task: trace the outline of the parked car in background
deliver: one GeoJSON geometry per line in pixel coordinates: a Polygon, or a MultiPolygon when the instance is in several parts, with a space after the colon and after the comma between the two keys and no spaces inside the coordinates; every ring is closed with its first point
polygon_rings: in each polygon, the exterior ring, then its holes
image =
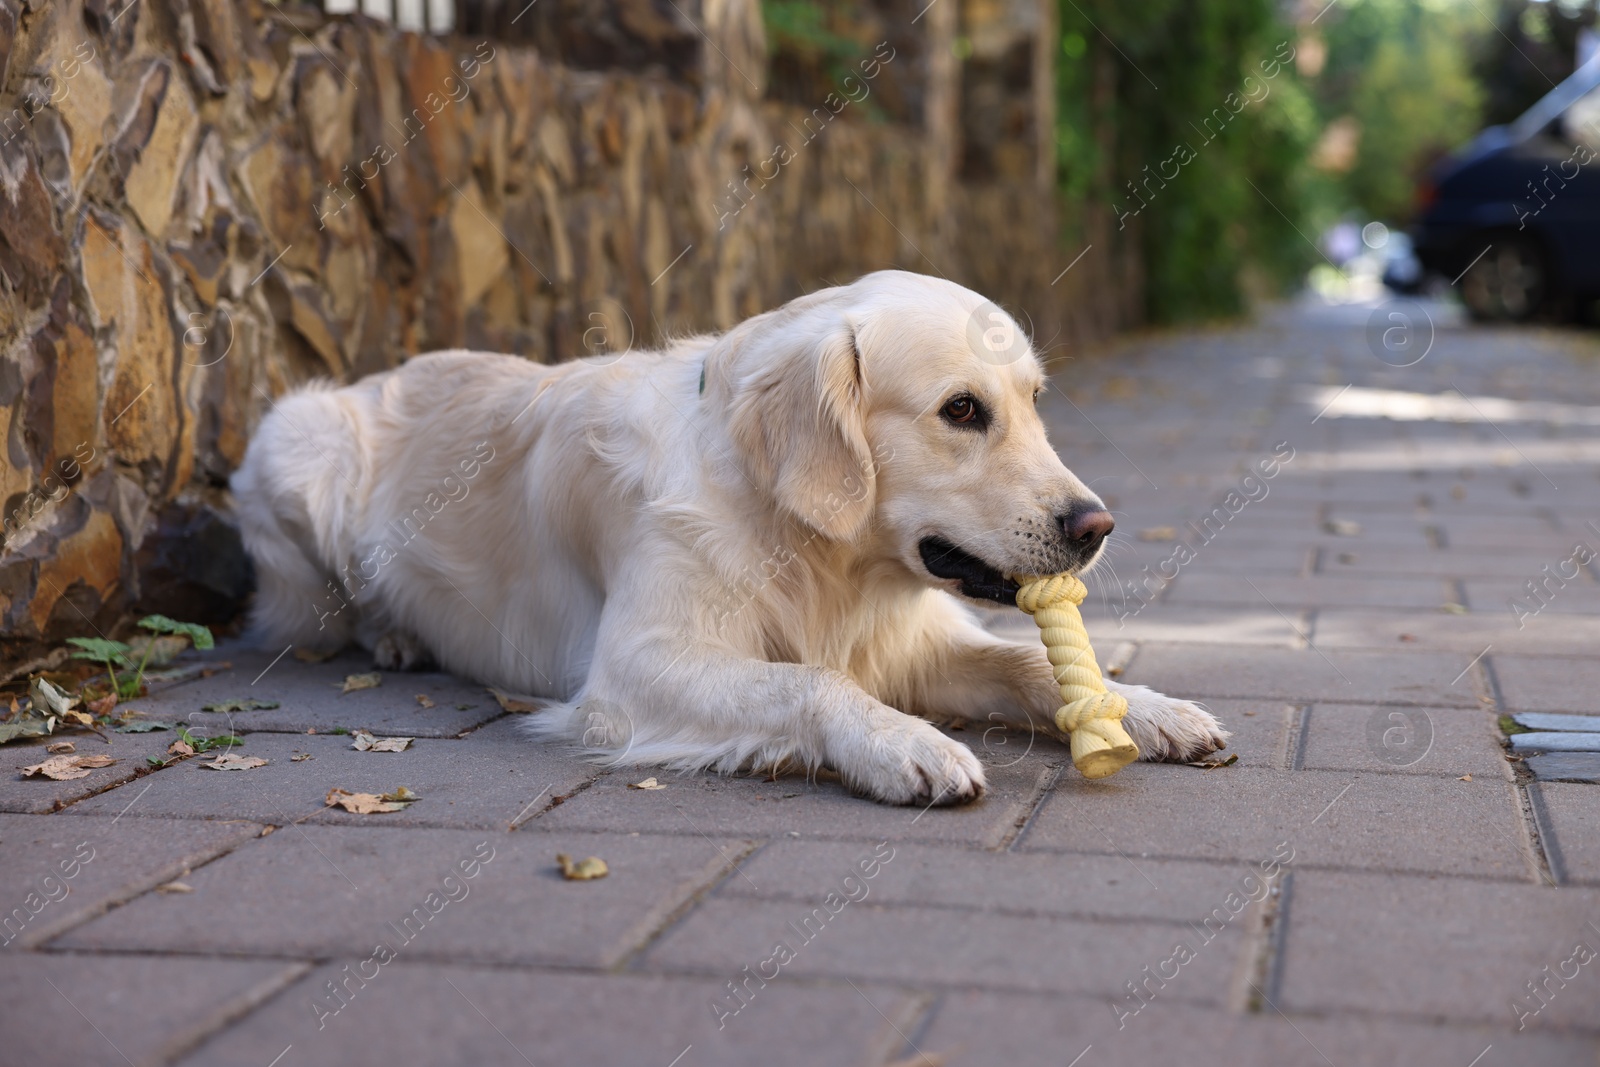
{"type": "Polygon", "coordinates": [[[1424,268],[1459,284],[1468,311],[1475,319],[1521,321],[1541,313],[1571,316],[1584,314],[1600,296],[1600,57],[1598,53],[1510,125],[1486,128],[1464,148],[1436,165],[1419,191],[1419,215],[1411,231],[1416,254],[1424,268]]]}

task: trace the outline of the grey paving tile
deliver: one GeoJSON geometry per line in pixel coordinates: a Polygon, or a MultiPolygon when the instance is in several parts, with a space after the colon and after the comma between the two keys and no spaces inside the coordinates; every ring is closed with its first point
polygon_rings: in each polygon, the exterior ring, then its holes
{"type": "Polygon", "coordinates": [[[1135,540],[1132,545],[1109,555],[1091,573],[1114,570],[1123,581],[1135,581],[1140,575],[1140,568],[1148,565],[1154,575],[1160,574],[1156,564],[1170,560],[1165,570],[1171,574],[1175,569],[1190,574],[1212,569],[1219,572],[1292,576],[1301,572],[1308,562],[1309,550],[1305,545],[1290,543],[1271,545],[1235,546],[1223,535],[1206,542],[1202,532],[1187,526],[1183,517],[1140,525],[1127,524],[1118,516],[1118,535],[1127,526],[1127,537],[1136,538],[1149,530],[1152,534],[1159,527],[1170,527],[1176,539],[1168,541],[1135,540]],[[1187,550],[1180,553],[1180,543],[1187,550]]]}
{"type": "Polygon", "coordinates": [[[768,1064],[779,1067],[821,1064],[876,1064],[884,1061],[898,1039],[893,1029],[913,1026],[917,1005],[903,993],[869,984],[824,986],[794,980],[785,971],[761,989],[751,983],[748,1003],[719,1027],[710,1005],[729,995],[725,982],[741,975],[737,966],[726,975],[707,979],[492,969],[411,963],[368,964],[363,956],[318,970],[256,1013],[220,1034],[181,1062],[187,1067],[264,1067],[291,1045],[294,1051],[278,1065],[345,1067],[352,1064],[643,1064],[649,1067],[768,1064]],[[326,991],[330,980],[346,983],[343,1006],[326,991]]]}
{"type": "Polygon", "coordinates": [[[1508,710],[1549,711],[1589,714],[1600,713],[1600,658],[1578,659],[1495,654],[1491,659],[1508,710]]]}
{"type": "Polygon", "coordinates": [[[1126,1017],[1121,1029],[1104,999],[960,991],[943,997],[931,1024],[915,1038],[916,1047],[949,1067],[1064,1067],[1091,1045],[1078,1066],[1134,1067],[1179,1063],[1196,1067],[1281,1067],[1288,1064],[1335,1064],[1339,1067],[1465,1067],[1493,1046],[1473,1067],[1565,1067],[1594,1060],[1598,1044],[1592,1038],[1516,1033],[1488,1026],[1432,1025],[1365,1016],[1283,1018],[1269,1008],[1245,1013],[1199,1008],[1157,995],[1135,1015],[1126,1017]]]}
{"type": "Polygon", "coordinates": [[[1435,524],[1444,527],[1447,545],[1456,546],[1477,546],[1492,547],[1505,544],[1528,546],[1536,544],[1562,548],[1570,553],[1572,535],[1555,529],[1545,521],[1537,518],[1448,516],[1435,519],[1435,524]]]}
{"type": "Polygon", "coordinates": [[[196,823],[124,818],[67,818],[0,814],[0,944],[11,949],[36,944],[154,886],[181,876],[185,871],[258,836],[261,826],[237,822],[196,823]]]}
{"type": "MultiPolygon", "coordinates": [[[[1600,790],[1589,784],[1541,781],[1529,787],[1541,821],[1541,830],[1548,838],[1545,845],[1558,878],[1566,882],[1600,884],[1600,790]]],[[[1600,757],[1591,757],[1599,771],[1600,757]]]]}
{"type": "Polygon", "coordinates": [[[1526,767],[1540,780],[1571,782],[1600,783],[1600,759],[1591,753],[1554,753],[1546,755],[1535,755],[1526,759],[1526,767]]]}
{"type": "Polygon", "coordinates": [[[1265,605],[1250,607],[1216,607],[1158,602],[1146,603],[1131,595],[1125,599],[1095,600],[1085,605],[1083,613],[1087,627],[1098,651],[1101,643],[1120,640],[1218,643],[1291,647],[1295,632],[1289,621],[1265,605]]]}
{"type": "Polygon", "coordinates": [[[43,813],[54,811],[113,786],[129,782],[151,769],[147,761],[150,756],[162,756],[176,734],[170,731],[130,734],[106,733],[107,740],[87,731],[67,731],[50,737],[10,743],[0,748],[0,811],[43,813]],[[57,781],[38,776],[22,777],[23,767],[41,763],[50,758],[46,745],[66,740],[74,743],[76,756],[108,756],[118,761],[107,767],[91,769],[87,777],[57,781]]]}
{"type": "Polygon", "coordinates": [[[845,977],[938,988],[985,988],[1120,995],[1125,982],[1139,980],[1143,970],[1173,956],[1176,942],[1184,941],[1194,956],[1168,990],[1174,998],[1201,1003],[1219,1003],[1242,943],[1248,909],[1227,926],[1199,933],[1185,924],[1128,921],[1109,923],[1040,916],[1031,918],[936,908],[843,903],[831,916],[823,898],[813,901],[773,901],[720,896],[704,902],[647,951],[638,966],[646,970],[737,976],[742,967],[773,957],[780,941],[793,956],[783,973],[812,978],[845,977]]]}
{"type": "MultiPolygon", "coordinates": [[[[1202,702],[1223,724],[1230,733],[1228,746],[1221,756],[1237,755],[1241,764],[1286,770],[1290,767],[1289,735],[1299,716],[1299,709],[1283,702],[1217,699],[1202,702]]],[[[1185,774],[1190,768],[1162,764],[1174,775],[1185,774]]]]}
{"type": "Polygon", "coordinates": [[[1454,597],[1441,581],[1432,579],[1358,578],[1339,576],[1277,577],[1244,573],[1229,575],[1182,573],[1164,598],[1170,603],[1227,604],[1269,609],[1273,606],[1284,610],[1322,606],[1368,606],[1424,609],[1435,608],[1454,597]]]}
{"type": "Polygon", "coordinates": [[[1311,638],[1319,648],[1451,649],[1476,654],[1492,644],[1498,652],[1592,657],[1595,648],[1600,646],[1600,620],[1577,616],[1541,615],[1520,621],[1506,610],[1481,610],[1463,614],[1436,612],[1387,612],[1346,609],[1319,610],[1311,638]]]}
{"type": "Polygon", "coordinates": [[[1327,548],[1322,553],[1320,573],[1330,577],[1421,576],[1445,577],[1474,580],[1485,577],[1522,580],[1540,576],[1540,567],[1553,562],[1547,551],[1531,552],[1500,544],[1492,547],[1454,547],[1419,549],[1384,548],[1380,550],[1327,548]]]}
{"type": "Polygon", "coordinates": [[[229,726],[237,730],[303,733],[310,729],[328,733],[337,727],[369,729],[376,733],[450,738],[502,714],[494,698],[482,687],[442,674],[426,672],[381,672],[384,682],[377,688],[341,693],[342,682],[348,674],[372,672],[370,655],[352,649],[324,663],[306,664],[273,651],[261,652],[240,643],[224,641],[216,650],[193,657],[203,662],[226,660],[233,669],[160,690],[133,704],[151,717],[212,725],[212,732],[220,732],[229,726]],[[247,698],[280,703],[277,709],[245,711],[223,716],[201,711],[206,704],[247,698]],[[434,708],[423,708],[415,698],[420,693],[436,703],[434,708]]]}
{"type": "Polygon", "coordinates": [[[984,762],[990,791],[983,798],[966,805],[934,808],[894,807],[864,801],[843,789],[836,776],[824,774],[811,781],[796,773],[772,781],[762,777],[678,776],[644,768],[613,772],[579,795],[522,825],[521,834],[626,828],[648,833],[750,837],[768,837],[795,832],[807,837],[936,841],[994,845],[1012,833],[1032,809],[1055,764],[1071,761],[1066,748],[1043,736],[998,731],[988,736],[976,728],[952,735],[970,745],[984,762]],[[668,788],[657,791],[628,789],[628,784],[653,775],[668,788]]]}
{"type": "Polygon", "coordinates": [[[1321,704],[1308,708],[1301,745],[1301,765],[1307,769],[1371,771],[1458,776],[1469,773],[1510,778],[1510,768],[1500,743],[1496,717],[1492,712],[1472,709],[1321,704]]]}
{"type": "Polygon", "coordinates": [[[366,957],[380,940],[408,960],[445,958],[460,962],[539,963],[596,967],[611,966],[651,933],[678,905],[716,880],[748,846],[738,841],[617,834],[506,834],[487,831],[308,826],[285,828],[196,871],[185,879],[195,892],[181,895],[148,894],[64,936],[54,946],[89,950],[146,951],[183,944],[191,951],[211,954],[366,957]],[[611,874],[595,881],[564,881],[553,860],[558,851],[580,858],[595,854],[609,863],[611,874]],[[461,865],[482,858],[474,878],[463,879],[461,865]]]}
{"type": "Polygon", "coordinates": [[[812,841],[779,838],[767,844],[741,867],[748,877],[725,880],[716,896],[815,902],[834,891],[877,905],[914,905],[999,914],[1201,922],[1229,892],[1237,890],[1243,874],[1236,864],[1156,859],[1132,862],[1116,855],[1020,853],[932,845],[812,841]]]}
{"type": "Polygon", "coordinates": [[[1142,648],[1123,678],[1177,696],[1206,698],[1217,697],[1441,706],[1478,707],[1471,675],[1461,676],[1472,657],[1448,652],[1381,652],[1317,649],[1242,648],[1233,646],[1148,642],[1142,648]]]}
{"type": "Polygon", "coordinates": [[[5,1003],[5,1061],[15,1064],[71,1064],[77,1067],[113,1067],[164,1062],[279,991],[306,970],[303,965],[272,961],[237,961],[168,956],[103,956],[39,953],[0,953],[0,1002],[5,1003]]]}
{"type": "MultiPolygon", "coordinates": [[[[1459,1021],[1516,1030],[1520,1016],[1511,1005],[1538,1008],[1525,986],[1568,960],[1577,941],[1596,944],[1600,931],[1588,925],[1600,912],[1600,890],[1343,872],[1302,871],[1293,876],[1278,1002],[1286,1011],[1316,1013],[1354,1011],[1459,1021]]],[[[1589,1028],[1600,1018],[1600,985],[1591,973],[1552,990],[1547,1006],[1527,1020],[1527,1029],[1589,1028]]]]}
{"type": "MultiPolygon", "coordinates": [[[[1525,611],[1558,615],[1600,615],[1600,585],[1585,577],[1581,582],[1575,581],[1563,588],[1549,587],[1542,596],[1533,596],[1527,589],[1526,580],[1508,579],[1466,579],[1467,604],[1475,610],[1502,611],[1514,618],[1520,617],[1514,605],[1520,604],[1525,611]]],[[[1534,570],[1527,577],[1538,579],[1540,575],[1534,570]]]]}
{"type": "Polygon", "coordinates": [[[1021,851],[1052,850],[1126,855],[1138,863],[1145,857],[1180,857],[1253,863],[1271,855],[1281,841],[1294,848],[1294,864],[1402,871],[1429,871],[1516,880],[1529,877],[1522,851],[1517,803],[1510,783],[1499,777],[1460,782],[1450,777],[1305,770],[1291,774],[1241,765],[1205,772],[1137,764],[1100,783],[1064,776],[1018,843],[1021,851]]]}
{"type": "MultiPolygon", "coordinates": [[[[314,817],[317,822],[366,825],[377,818],[386,826],[471,827],[506,830],[519,815],[531,815],[556,796],[566,795],[597,774],[597,769],[564,753],[559,746],[534,743],[518,733],[515,721],[503,719],[458,740],[419,739],[400,753],[355,752],[349,735],[251,733],[233,753],[269,759],[267,766],[239,772],[206,771],[198,758],[182,761],[149,778],[151,788],[130,815],[195,818],[234,817],[281,825],[314,817]],[[404,785],[422,798],[404,810],[379,816],[359,816],[324,806],[329,788],[384,794],[404,785]],[[296,763],[298,755],[312,756],[296,763]]],[[[126,788],[105,793],[67,809],[72,814],[114,814],[126,800],[126,788]]]]}

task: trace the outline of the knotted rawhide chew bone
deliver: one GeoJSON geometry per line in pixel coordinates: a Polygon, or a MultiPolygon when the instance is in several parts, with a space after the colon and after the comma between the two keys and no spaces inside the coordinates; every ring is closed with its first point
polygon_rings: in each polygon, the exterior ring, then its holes
{"type": "Polygon", "coordinates": [[[1106,690],[1078,608],[1086,596],[1086,587],[1078,578],[1067,574],[1041,577],[1019,576],[1018,606],[1033,617],[1041,632],[1064,705],[1055,712],[1056,727],[1069,734],[1072,762],[1086,779],[1106,778],[1138,758],[1139,750],[1120,723],[1128,707],[1125,697],[1106,690]]]}

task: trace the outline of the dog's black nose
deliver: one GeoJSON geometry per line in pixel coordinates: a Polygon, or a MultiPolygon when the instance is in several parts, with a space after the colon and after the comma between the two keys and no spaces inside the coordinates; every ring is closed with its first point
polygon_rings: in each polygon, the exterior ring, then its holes
{"type": "Polygon", "coordinates": [[[1086,557],[1096,551],[1114,528],[1114,520],[1109,512],[1099,507],[1073,508],[1060,518],[1061,527],[1070,546],[1086,557]]]}

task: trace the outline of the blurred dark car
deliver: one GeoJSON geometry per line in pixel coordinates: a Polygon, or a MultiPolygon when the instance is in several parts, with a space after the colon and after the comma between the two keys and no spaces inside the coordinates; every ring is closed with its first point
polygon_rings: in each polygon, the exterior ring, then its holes
{"type": "Polygon", "coordinates": [[[1467,146],[1435,166],[1419,192],[1419,218],[1411,231],[1418,260],[1428,271],[1459,282],[1468,311],[1475,319],[1522,321],[1542,312],[1567,316],[1584,314],[1600,295],[1600,57],[1596,55],[1510,125],[1486,128],[1467,146]]]}

